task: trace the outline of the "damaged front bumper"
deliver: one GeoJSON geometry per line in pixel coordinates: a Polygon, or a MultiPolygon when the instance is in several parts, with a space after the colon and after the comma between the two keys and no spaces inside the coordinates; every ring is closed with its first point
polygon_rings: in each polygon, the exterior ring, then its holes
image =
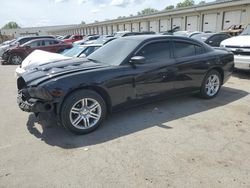
{"type": "Polygon", "coordinates": [[[52,104],[48,102],[39,101],[38,99],[32,99],[34,98],[27,99],[27,97],[21,92],[23,91],[19,91],[18,93],[17,100],[18,105],[21,110],[27,112],[32,112],[36,113],[43,112],[49,112],[53,110],[53,104],[52,104]]]}

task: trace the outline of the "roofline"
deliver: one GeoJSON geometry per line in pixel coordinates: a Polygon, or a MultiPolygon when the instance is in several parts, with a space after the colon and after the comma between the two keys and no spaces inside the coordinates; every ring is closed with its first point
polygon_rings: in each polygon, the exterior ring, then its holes
{"type": "MultiPolygon", "coordinates": [[[[150,19],[156,17],[154,16],[163,17],[170,16],[174,17],[176,15],[186,13],[190,13],[202,11],[206,10],[215,9],[214,5],[217,5],[217,9],[221,8],[225,8],[226,3],[227,7],[244,5],[249,5],[250,1],[248,0],[223,0],[219,2],[214,2],[206,3],[202,5],[197,5],[181,8],[177,8],[170,10],[165,10],[145,15],[139,15],[128,17],[103,21],[92,23],[81,25],[83,24],[76,25],[75,27],[67,28],[68,29],[78,29],[86,27],[103,26],[110,24],[118,24],[121,22],[127,22],[129,23],[133,21],[139,21],[142,19],[150,19]]],[[[57,30],[53,30],[52,32],[64,31],[66,29],[59,29],[57,30]]]]}

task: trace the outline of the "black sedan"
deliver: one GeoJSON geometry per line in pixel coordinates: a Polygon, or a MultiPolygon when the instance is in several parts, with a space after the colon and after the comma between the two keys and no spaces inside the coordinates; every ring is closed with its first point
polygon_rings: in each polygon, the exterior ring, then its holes
{"type": "Polygon", "coordinates": [[[229,78],[232,73],[234,65],[233,53],[223,50],[215,50],[205,44],[189,38],[183,37],[156,35],[143,35],[122,38],[112,41],[103,47],[93,53],[86,59],[76,59],[57,62],[52,64],[42,65],[35,70],[24,74],[17,79],[18,93],[18,104],[21,109],[28,112],[43,113],[47,113],[56,118],[58,122],[71,131],[80,134],[88,133],[96,129],[104,119],[106,114],[125,107],[147,101],[186,92],[199,92],[203,98],[208,99],[215,97],[218,93],[221,87],[229,78]]]}
{"type": "Polygon", "coordinates": [[[197,40],[198,40],[202,42],[204,42],[209,45],[213,47],[220,47],[220,43],[224,40],[225,40],[231,37],[231,36],[225,33],[199,33],[201,34],[197,34],[190,37],[197,40]]]}

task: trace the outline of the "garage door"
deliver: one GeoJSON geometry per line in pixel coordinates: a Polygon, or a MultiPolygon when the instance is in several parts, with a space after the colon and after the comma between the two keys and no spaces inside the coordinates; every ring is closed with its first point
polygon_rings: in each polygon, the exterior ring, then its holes
{"type": "Polygon", "coordinates": [[[117,32],[118,31],[117,26],[118,25],[113,25],[113,33],[117,32]]]}
{"type": "Polygon", "coordinates": [[[139,32],[139,23],[132,23],[132,31],[135,32],[139,32]]]}
{"type": "Polygon", "coordinates": [[[140,30],[141,32],[146,31],[150,30],[148,29],[149,25],[148,27],[148,23],[146,20],[145,22],[141,22],[140,25],[140,30]]]}
{"type": "Polygon", "coordinates": [[[103,35],[103,27],[98,27],[98,33],[99,35],[103,35]]]}
{"type": "Polygon", "coordinates": [[[203,30],[204,32],[208,31],[212,32],[216,32],[217,20],[217,14],[206,14],[205,16],[204,14],[203,23],[203,30]]]}
{"type": "Polygon", "coordinates": [[[120,31],[124,31],[124,24],[119,24],[119,26],[118,30],[120,31]]]}
{"type": "Polygon", "coordinates": [[[180,28],[182,26],[181,21],[182,23],[182,19],[180,18],[172,18],[172,28],[179,26],[180,28]]]}
{"type": "Polygon", "coordinates": [[[160,22],[160,32],[163,32],[168,30],[168,19],[161,19],[160,22]]]}
{"type": "Polygon", "coordinates": [[[131,31],[131,25],[132,24],[128,23],[126,24],[125,25],[125,30],[127,31],[131,31]]]}
{"type": "Polygon", "coordinates": [[[189,16],[187,17],[186,26],[186,30],[191,31],[197,31],[198,29],[198,17],[196,16],[189,16]]]}
{"type": "Polygon", "coordinates": [[[233,25],[239,25],[241,22],[241,11],[232,11],[228,12],[225,12],[224,14],[224,18],[223,29],[226,29],[233,25]]]}
{"type": "Polygon", "coordinates": [[[112,26],[108,26],[108,33],[109,35],[114,33],[112,31],[112,26]]]}
{"type": "Polygon", "coordinates": [[[149,24],[149,30],[155,32],[159,32],[159,21],[150,21],[149,24]]]}

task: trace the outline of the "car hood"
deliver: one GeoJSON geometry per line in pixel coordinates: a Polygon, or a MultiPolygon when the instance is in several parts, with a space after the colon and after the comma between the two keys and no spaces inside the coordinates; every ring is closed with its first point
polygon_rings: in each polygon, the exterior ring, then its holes
{"type": "Polygon", "coordinates": [[[63,60],[68,59],[72,58],[71,57],[67,57],[60,54],[49,52],[44,51],[40,50],[35,50],[23,60],[21,67],[22,68],[25,70],[32,69],[40,66],[40,65],[49,63],[55,61],[63,60]]]}
{"type": "Polygon", "coordinates": [[[245,35],[247,36],[239,36],[230,38],[223,41],[221,43],[222,46],[236,46],[243,47],[248,46],[249,48],[250,44],[250,35],[245,35]]]}
{"type": "MultiPolygon", "coordinates": [[[[86,58],[77,58],[73,59],[59,61],[52,63],[43,64],[39,66],[34,69],[31,69],[23,73],[21,77],[17,78],[20,80],[20,79],[24,81],[26,86],[27,85],[36,85],[47,80],[52,79],[65,75],[79,72],[84,73],[89,71],[103,69],[111,66],[106,64],[95,63],[91,61],[86,58]]],[[[20,88],[19,85],[18,88],[20,88]]]]}

